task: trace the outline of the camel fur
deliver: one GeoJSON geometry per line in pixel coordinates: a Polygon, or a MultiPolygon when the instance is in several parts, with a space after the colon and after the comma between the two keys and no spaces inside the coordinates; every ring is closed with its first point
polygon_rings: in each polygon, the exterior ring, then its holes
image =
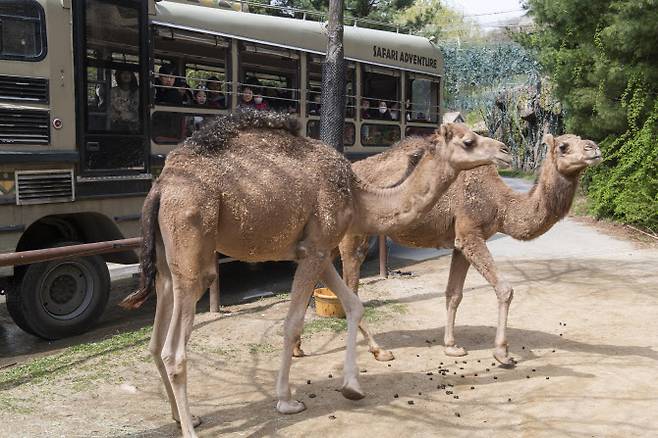
{"type": "Polygon", "coordinates": [[[363,312],[363,305],[342,280],[331,263],[331,254],[347,231],[353,229],[361,232],[380,231],[379,223],[400,222],[408,224],[433,205],[441,194],[428,182],[436,179],[435,172],[443,170],[445,162],[460,170],[490,163],[500,152],[500,143],[486,139],[465,146],[453,126],[445,126],[435,142],[425,142],[411,153],[412,169],[406,178],[390,188],[378,189],[360,181],[345,158],[330,147],[318,141],[297,136],[298,125],[295,119],[275,113],[247,111],[217,118],[188,139],[184,145],[169,154],[161,174],[148,195],[143,209],[142,288],[125,299],[121,304],[128,308],[140,306],[154,290],[158,296],[150,349],[167,392],[173,418],[180,423],[184,437],[195,437],[194,427],[200,420],[191,417],[187,393],[187,360],[186,347],[192,331],[196,304],[215,277],[215,253],[219,252],[239,260],[251,262],[289,260],[297,261],[288,314],[285,321],[282,362],[277,382],[277,410],[285,415],[305,410],[304,404],[291,398],[289,375],[294,344],[301,334],[305,310],[316,282],[320,279],[337,294],[345,309],[348,325],[342,394],[349,399],[361,399],[364,394],[359,384],[356,360],[356,334],[363,312]]]}

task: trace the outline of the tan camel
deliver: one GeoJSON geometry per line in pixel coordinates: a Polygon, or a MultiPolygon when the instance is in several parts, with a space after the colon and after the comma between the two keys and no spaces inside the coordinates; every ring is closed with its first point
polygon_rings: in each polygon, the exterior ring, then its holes
{"type": "MultiPolygon", "coordinates": [[[[512,286],[498,273],[492,257],[485,241],[499,231],[519,240],[531,240],[543,234],[568,213],[582,172],[588,167],[601,161],[600,150],[594,142],[574,135],[563,135],[556,138],[549,134],[544,137],[548,152],[535,185],[527,195],[513,191],[499,177],[495,166],[483,166],[460,174],[456,181],[428,214],[404,230],[388,235],[396,242],[409,247],[428,248],[453,248],[449,279],[446,291],[447,320],[444,338],[445,352],[447,356],[462,356],[468,353],[454,342],[454,327],[457,308],[462,299],[464,281],[470,264],[493,286],[498,299],[499,307],[494,356],[503,366],[513,366],[515,361],[509,356],[506,335],[507,317],[513,294],[512,286]]],[[[373,185],[385,186],[397,180],[404,169],[398,162],[409,151],[403,145],[390,152],[388,157],[375,157],[355,163],[353,169],[359,178],[373,185]]],[[[358,291],[360,266],[364,259],[364,247],[367,243],[367,235],[346,235],[340,245],[344,279],[351,290],[358,291]]],[[[360,328],[368,340],[370,351],[377,357],[388,357],[391,353],[380,349],[365,324],[361,321],[360,328]]]]}
{"type": "Polygon", "coordinates": [[[180,422],[184,437],[195,437],[194,426],[201,421],[190,415],[186,386],[187,378],[186,346],[192,331],[196,303],[215,277],[214,254],[219,252],[243,261],[295,260],[298,264],[292,287],[290,308],[284,325],[284,343],[281,368],[277,381],[278,411],[287,415],[305,410],[304,403],[291,399],[289,375],[294,343],[301,333],[305,310],[315,284],[320,279],[338,295],[347,313],[348,330],[342,394],[349,399],[361,399],[364,395],[357,378],[356,353],[357,327],[363,313],[363,306],[338,275],[331,262],[331,253],[349,228],[379,232],[378,223],[387,223],[391,217],[418,219],[410,210],[428,210],[437,200],[431,197],[413,197],[434,188],[426,181],[436,179],[430,173],[440,168],[435,162],[446,160],[462,170],[489,163],[499,154],[499,142],[484,140],[466,144],[446,126],[442,132],[449,142],[425,143],[410,152],[414,166],[407,166],[407,178],[392,189],[371,189],[357,180],[348,161],[334,150],[320,142],[296,136],[297,120],[274,113],[248,111],[218,118],[192,136],[185,145],[169,154],[162,172],[146,199],[142,214],[143,246],[141,252],[142,288],[125,299],[121,304],[129,309],[140,306],[155,289],[158,296],[150,349],[166,389],[174,419],[180,422]],[[363,218],[363,214],[380,215],[381,219],[363,218]],[[409,202],[413,198],[423,202],[409,202]]]}

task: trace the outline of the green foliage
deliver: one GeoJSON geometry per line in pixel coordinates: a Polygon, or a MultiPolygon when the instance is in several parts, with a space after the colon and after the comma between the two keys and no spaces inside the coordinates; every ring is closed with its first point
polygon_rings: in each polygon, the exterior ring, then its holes
{"type": "Polygon", "coordinates": [[[447,39],[474,40],[482,39],[482,37],[479,26],[463,19],[462,15],[456,11],[446,6],[442,0],[416,0],[407,8],[395,15],[394,20],[402,27],[416,34],[424,36],[428,38],[433,38],[439,42],[447,39]]]}
{"type": "Polygon", "coordinates": [[[658,165],[656,133],[658,81],[658,1],[651,0],[528,0],[527,4],[536,24],[535,32],[518,37],[522,45],[536,53],[544,72],[549,74],[555,85],[555,93],[565,106],[567,130],[601,142],[605,160],[603,164],[589,173],[586,180],[593,211],[600,216],[607,216],[655,229],[658,225],[658,184],[655,179],[658,165]]]}

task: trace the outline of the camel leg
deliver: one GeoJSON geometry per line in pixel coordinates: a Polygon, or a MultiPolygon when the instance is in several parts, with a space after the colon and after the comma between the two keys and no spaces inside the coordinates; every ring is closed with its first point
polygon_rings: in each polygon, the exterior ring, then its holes
{"type": "MultiPolygon", "coordinates": [[[[173,294],[171,274],[165,261],[158,260],[156,287],[157,296],[155,317],[153,327],[153,333],[150,341],[149,348],[156,366],[166,390],[172,413],[172,417],[176,422],[180,423],[180,418],[176,404],[175,396],[163,361],[161,355],[173,312],[173,294]]],[[[192,416],[192,422],[195,427],[202,423],[200,418],[196,416],[192,416]]],[[[164,254],[164,250],[159,250],[159,254],[164,254]]]]}
{"type": "Polygon", "coordinates": [[[344,368],[344,383],[341,391],[344,397],[353,400],[358,400],[365,396],[359,385],[358,378],[358,370],[356,362],[356,340],[358,323],[362,318],[364,310],[363,306],[357,295],[350,290],[338,274],[331,263],[325,269],[321,277],[323,281],[339,298],[346,314],[348,329],[346,344],[347,344],[344,368]]]}
{"type": "Polygon", "coordinates": [[[445,292],[446,302],[447,317],[444,336],[444,351],[447,356],[459,357],[467,354],[466,349],[455,344],[454,329],[457,309],[462,299],[463,293],[463,287],[466,275],[470,265],[468,261],[459,250],[454,249],[452,255],[448,284],[445,292]]]}
{"type": "MultiPolygon", "coordinates": [[[[360,268],[366,258],[368,249],[368,235],[347,235],[341,242],[339,246],[343,270],[343,278],[348,287],[358,296],[358,291],[360,275],[360,268]]],[[[394,359],[393,353],[380,347],[368,327],[366,322],[362,319],[359,323],[359,329],[368,344],[369,351],[373,354],[376,360],[381,361],[390,361],[394,359]]]]}
{"type": "Polygon", "coordinates": [[[504,366],[509,367],[513,367],[515,363],[513,359],[509,356],[506,335],[506,330],[509,307],[513,297],[513,289],[507,281],[498,275],[494,261],[486,245],[486,243],[481,237],[470,234],[462,237],[458,237],[455,241],[456,246],[464,255],[467,259],[478,271],[493,287],[499,303],[498,322],[495,344],[494,358],[504,366]]]}
{"type": "Polygon", "coordinates": [[[291,294],[291,300],[284,326],[284,345],[282,355],[282,361],[277,382],[277,393],[278,397],[277,410],[283,414],[293,414],[306,410],[303,402],[291,399],[291,393],[289,383],[289,376],[294,348],[299,341],[303,327],[304,317],[309,300],[319,276],[326,264],[330,263],[328,259],[316,256],[301,259],[298,263],[293,282],[291,294]]]}

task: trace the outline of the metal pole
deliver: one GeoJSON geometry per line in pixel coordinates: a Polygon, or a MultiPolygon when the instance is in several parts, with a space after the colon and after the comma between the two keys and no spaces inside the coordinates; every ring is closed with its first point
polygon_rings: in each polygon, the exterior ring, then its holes
{"type": "Polygon", "coordinates": [[[380,235],[378,239],[379,259],[380,275],[383,278],[388,278],[387,259],[387,255],[386,236],[380,235]]]}
{"type": "Polygon", "coordinates": [[[141,243],[141,238],[131,238],[125,239],[59,247],[0,254],[0,266],[18,266],[55,260],[109,253],[126,251],[139,248],[141,243]]]}
{"type": "Polygon", "coordinates": [[[343,38],[343,0],[329,0],[327,31],[327,51],[325,61],[323,65],[321,104],[320,139],[342,153],[344,144],[344,123],[346,83],[345,78],[345,68],[343,38]]]}
{"type": "Polygon", "coordinates": [[[218,254],[215,254],[215,262],[216,278],[212,283],[209,289],[209,300],[210,304],[209,309],[210,313],[220,313],[220,266],[218,254]]]}

